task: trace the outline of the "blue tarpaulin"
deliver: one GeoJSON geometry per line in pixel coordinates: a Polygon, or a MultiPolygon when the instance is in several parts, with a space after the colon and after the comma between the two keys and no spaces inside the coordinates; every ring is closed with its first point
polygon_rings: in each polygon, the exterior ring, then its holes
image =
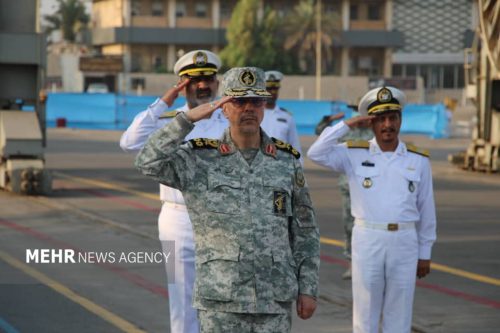
{"type": "MultiPolygon", "coordinates": [[[[116,129],[121,130],[126,129],[137,113],[143,110],[157,98],[156,96],[141,96],[106,94],[69,93],[49,93],[47,101],[47,123],[48,127],[54,127],[58,118],[65,118],[67,127],[95,129],[116,129]]],[[[401,132],[405,134],[420,134],[429,136],[433,138],[443,138],[448,137],[448,122],[446,114],[446,109],[443,104],[425,105],[409,104],[403,110],[403,122],[401,132]]],[[[279,105],[292,113],[297,125],[300,135],[313,135],[315,127],[323,116],[344,112],[347,118],[352,117],[352,111],[346,103],[337,101],[287,100],[280,100],[279,105]]],[[[180,96],[175,102],[171,109],[184,105],[185,99],[180,96]]]]}

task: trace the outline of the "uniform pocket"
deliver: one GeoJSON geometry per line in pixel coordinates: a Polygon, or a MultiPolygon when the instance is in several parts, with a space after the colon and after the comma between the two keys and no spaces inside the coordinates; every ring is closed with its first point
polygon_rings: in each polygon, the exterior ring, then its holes
{"type": "Polygon", "coordinates": [[[279,251],[273,251],[272,258],[273,256],[273,264],[271,274],[274,296],[274,300],[281,302],[288,302],[295,301],[298,296],[298,291],[297,268],[295,262],[291,256],[279,251]]]}
{"type": "Polygon", "coordinates": [[[405,185],[407,188],[402,191],[407,191],[411,193],[416,194],[419,188],[420,184],[420,175],[415,172],[417,171],[403,170],[401,172],[403,176],[406,180],[407,181],[405,185]]]}
{"type": "Polygon", "coordinates": [[[203,249],[198,252],[196,285],[197,295],[204,299],[218,301],[231,301],[233,285],[238,278],[239,258],[239,246],[226,244],[223,249],[203,249]]]}
{"type": "Polygon", "coordinates": [[[368,190],[369,190],[376,187],[379,180],[380,172],[380,170],[376,167],[372,167],[360,166],[355,169],[355,173],[357,180],[358,183],[364,188],[368,190]]]}
{"type": "Polygon", "coordinates": [[[241,182],[239,176],[237,175],[226,174],[221,172],[217,173],[214,171],[209,171],[207,177],[207,210],[209,211],[228,214],[238,214],[240,210],[240,203],[243,197],[241,192],[241,182]]]}

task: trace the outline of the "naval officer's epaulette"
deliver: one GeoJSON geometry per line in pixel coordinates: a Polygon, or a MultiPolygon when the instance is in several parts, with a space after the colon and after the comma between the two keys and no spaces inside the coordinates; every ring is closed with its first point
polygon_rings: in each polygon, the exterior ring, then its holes
{"type": "Polygon", "coordinates": [[[406,144],[407,151],[423,156],[429,158],[430,156],[430,154],[428,150],[419,148],[412,144],[406,144]]]}
{"type": "Polygon", "coordinates": [[[159,119],[163,119],[172,118],[176,116],[176,114],[180,111],[173,110],[171,111],[167,111],[163,113],[159,116],[159,119]]]}
{"type": "Polygon", "coordinates": [[[297,159],[299,159],[301,155],[299,151],[298,151],[292,146],[288,143],[284,142],[273,137],[272,136],[272,140],[276,146],[277,149],[287,152],[291,154],[297,159]]]}
{"type": "Polygon", "coordinates": [[[361,148],[368,149],[370,146],[369,142],[365,140],[356,140],[358,141],[351,140],[347,140],[346,143],[348,148],[361,148]]]}
{"type": "Polygon", "coordinates": [[[284,112],[288,113],[288,114],[293,116],[293,114],[291,112],[284,108],[280,107],[280,110],[284,112]]]}
{"type": "Polygon", "coordinates": [[[194,150],[195,149],[216,149],[219,147],[220,141],[215,139],[201,138],[195,138],[188,141],[192,144],[194,150]]]}

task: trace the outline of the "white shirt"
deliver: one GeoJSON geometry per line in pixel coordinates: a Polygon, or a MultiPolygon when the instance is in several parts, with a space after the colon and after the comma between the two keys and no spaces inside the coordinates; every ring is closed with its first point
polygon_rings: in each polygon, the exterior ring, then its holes
{"type": "MultiPolygon", "coordinates": [[[[159,98],[145,110],[136,115],[131,124],[123,134],[120,140],[120,147],[127,152],[138,152],[144,145],[151,134],[164,126],[174,118],[168,118],[158,119],[169,108],[164,101],[159,98]]],[[[227,120],[223,115],[221,109],[217,109],[209,119],[204,119],[197,121],[193,130],[186,136],[186,140],[194,138],[202,138],[219,139],[229,124],[227,120]]],[[[180,191],[161,184],[160,185],[160,200],[185,205],[184,200],[180,191]]],[[[184,112],[190,109],[187,104],[175,110],[177,111],[184,112]]]]}
{"type": "Polygon", "coordinates": [[[408,151],[406,145],[400,141],[396,150],[391,154],[384,154],[379,147],[375,138],[369,141],[369,148],[348,148],[346,143],[339,144],[338,140],[348,132],[349,128],[343,121],[334,126],[326,128],[307,153],[309,158],[316,163],[336,171],[345,173],[349,180],[352,215],[357,219],[362,219],[372,223],[396,223],[415,222],[419,241],[419,259],[430,259],[432,246],[436,238],[436,219],[430,162],[428,158],[408,151]],[[362,186],[367,178],[369,186],[362,186]]]}
{"type": "Polygon", "coordinates": [[[301,153],[301,148],[298,134],[296,124],[294,120],[292,115],[286,111],[282,110],[278,105],[273,109],[265,109],[264,116],[261,126],[266,133],[269,137],[274,137],[280,140],[290,144],[297,150],[301,153]]]}

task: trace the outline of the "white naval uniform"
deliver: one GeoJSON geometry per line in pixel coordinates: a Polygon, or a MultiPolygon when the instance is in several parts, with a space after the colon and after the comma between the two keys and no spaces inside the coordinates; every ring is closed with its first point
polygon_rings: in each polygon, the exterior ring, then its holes
{"type": "MultiPolygon", "coordinates": [[[[194,243],[192,226],[182,194],[179,190],[160,184],[160,199],[163,203],[158,221],[159,235],[160,241],[171,240],[175,241],[175,277],[167,268],[167,272],[170,312],[170,331],[174,333],[199,333],[199,328],[196,309],[192,308],[192,292],[195,278],[194,243]]],[[[165,126],[172,118],[158,119],[169,108],[161,99],[157,99],[148,109],[138,114],[128,128],[123,134],[120,141],[121,148],[128,152],[138,152],[153,132],[165,126]]],[[[215,139],[220,138],[229,123],[223,115],[222,110],[218,109],[212,114],[211,118],[198,121],[193,130],[187,135],[186,140],[201,137],[215,139]]],[[[176,111],[188,111],[188,105],[184,105],[176,111]]],[[[162,241],[162,246],[166,245],[162,241]]]]}
{"type": "Polygon", "coordinates": [[[409,151],[404,143],[400,141],[396,151],[387,153],[380,150],[375,138],[369,141],[369,148],[348,148],[346,143],[339,144],[338,140],[348,132],[349,128],[343,121],[334,126],[326,128],[321,135],[308,151],[308,157],[318,164],[346,174],[349,180],[352,214],[355,218],[352,241],[353,333],[377,333],[381,312],[383,316],[382,331],[386,333],[409,333],[411,329],[413,300],[418,259],[430,259],[432,246],[436,238],[436,220],[430,163],[428,158],[409,151]],[[388,223],[399,223],[399,230],[390,232],[387,228],[388,223]]]}
{"type": "MultiPolygon", "coordinates": [[[[301,149],[300,142],[295,121],[292,115],[288,112],[282,109],[277,105],[276,105],[274,109],[265,109],[264,113],[264,117],[262,121],[261,126],[269,137],[274,137],[280,140],[290,144],[297,150],[301,153],[301,149]]],[[[301,157],[301,163],[303,160],[301,157]]]]}

